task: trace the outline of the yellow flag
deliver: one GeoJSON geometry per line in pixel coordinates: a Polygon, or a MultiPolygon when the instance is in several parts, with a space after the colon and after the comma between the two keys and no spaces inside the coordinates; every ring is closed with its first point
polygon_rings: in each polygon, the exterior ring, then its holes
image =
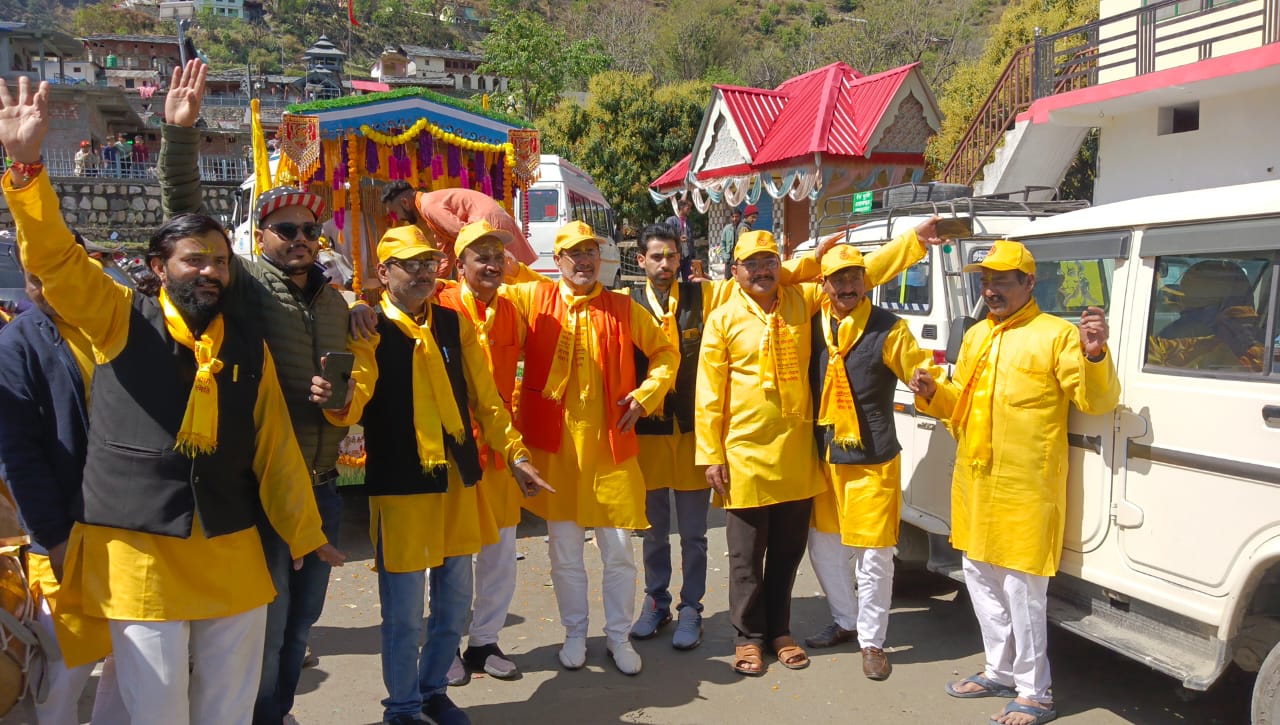
{"type": "Polygon", "coordinates": [[[267,144],[261,121],[259,99],[251,99],[252,144],[255,186],[250,208],[256,207],[256,197],[273,187],[267,144]]]}

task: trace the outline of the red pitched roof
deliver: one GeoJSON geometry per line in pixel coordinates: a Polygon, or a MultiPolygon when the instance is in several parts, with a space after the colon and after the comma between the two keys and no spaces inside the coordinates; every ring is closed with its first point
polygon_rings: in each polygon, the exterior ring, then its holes
{"type": "MultiPolygon", "coordinates": [[[[919,64],[911,64],[866,77],[845,63],[837,62],[787,80],[773,90],[726,86],[714,86],[747,147],[749,166],[738,164],[731,167],[697,171],[697,178],[703,179],[735,175],[777,166],[819,153],[824,155],[854,157],[866,155],[868,142],[903,84],[919,64]]],[[[656,190],[684,185],[691,161],[687,156],[651,184],[656,190]]],[[[705,122],[700,135],[711,132],[705,122]]]]}
{"type": "Polygon", "coordinates": [[[691,158],[691,154],[688,154],[664,173],[657,179],[650,184],[651,188],[662,190],[666,188],[674,187],[683,185],[686,179],[691,158]]]}
{"type": "Polygon", "coordinates": [[[743,137],[749,157],[754,157],[764,142],[769,131],[788,101],[786,94],[780,92],[753,88],[717,85],[713,87],[719,91],[727,109],[743,137]]]}
{"type": "Polygon", "coordinates": [[[753,166],[758,168],[778,165],[786,161],[816,153],[843,156],[862,156],[866,154],[868,141],[900,87],[917,63],[864,77],[845,63],[835,63],[784,82],[777,90],[788,95],[788,100],[758,153],[753,155],[753,166]]]}

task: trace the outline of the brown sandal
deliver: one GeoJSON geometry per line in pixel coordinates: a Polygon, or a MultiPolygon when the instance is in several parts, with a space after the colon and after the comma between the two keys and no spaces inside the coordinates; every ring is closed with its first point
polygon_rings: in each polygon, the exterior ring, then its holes
{"type": "Polygon", "coordinates": [[[772,640],[772,646],[780,664],[789,669],[796,670],[803,669],[810,665],[810,660],[805,651],[789,636],[782,636],[772,640]]]}
{"type": "Polygon", "coordinates": [[[735,652],[735,661],[732,668],[740,674],[748,676],[760,676],[764,674],[764,665],[762,649],[759,645],[753,644],[736,645],[735,652]]]}

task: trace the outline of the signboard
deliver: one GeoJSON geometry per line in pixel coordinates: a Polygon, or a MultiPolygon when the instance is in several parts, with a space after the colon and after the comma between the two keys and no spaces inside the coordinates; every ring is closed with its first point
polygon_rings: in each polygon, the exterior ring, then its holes
{"type": "Polygon", "coordinates": [[[853,194],[853,213],[866,213],[872,211],[873,201],[873,191],[864,191],[853,194]]]}

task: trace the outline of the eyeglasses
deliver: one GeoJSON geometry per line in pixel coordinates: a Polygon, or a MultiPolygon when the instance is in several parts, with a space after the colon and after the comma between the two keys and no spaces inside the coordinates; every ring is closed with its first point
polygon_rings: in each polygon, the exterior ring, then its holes
{"type": "Polygon", "coordinates": [[[283,239],[290,240],[296,239],[300,231],[307,241],[317,241],[323,233],[323,225],[318,222],[312,222],[300,224],[291,222],[279,222],[265,227],[283,239]]]}
{"type": "Polygon", "coordinates": [[[429,259],[425,260],[417,259],[409,260],[390,260],[386,263],[390,265],[398,266],[409,275],[416,275],[423,271],[433,274],[437,272],[440,264],[440,259],[429,259]]]}
{"type": "Polygon", "coordinates": [[[737,262],[750,272],[777,270],[780,266],[780,259],[774,256],[758,259],[750,259],[737,262]]]}

